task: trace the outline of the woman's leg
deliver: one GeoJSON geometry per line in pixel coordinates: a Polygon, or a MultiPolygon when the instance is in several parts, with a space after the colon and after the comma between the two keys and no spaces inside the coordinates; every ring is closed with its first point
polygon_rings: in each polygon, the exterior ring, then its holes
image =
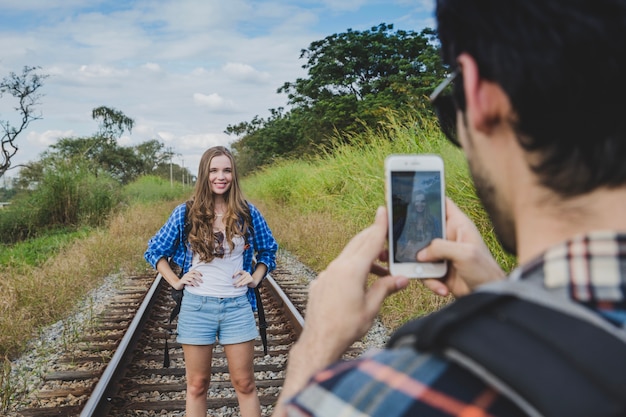
{"type": "Polygon", "coordinates": [[[254,350],[254,340],[237,344],[224,345],[224,350],[227,358],[229,371],[232,383],[237,395],[240,409],[240,413],[242,417],[261,417],[260,403],[256,387],[253,364],[254,350]]]}
{"type": "Polygon", "coordinates": [[[186,417],[206,417],[207,409],[207,394],[210,383],[213,345],[191,345],[183,344],[184,357],[185,361],[187,387],[186,400],[186,417]]]}

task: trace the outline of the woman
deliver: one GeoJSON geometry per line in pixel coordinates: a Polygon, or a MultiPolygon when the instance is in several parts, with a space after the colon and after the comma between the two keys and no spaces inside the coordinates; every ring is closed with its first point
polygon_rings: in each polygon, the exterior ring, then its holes
{"type": "Polygon", "coordinates": [[[396,261],[401,262],[415,262],[416,258],[417,252],[430,243],[432,239],[443,236],[440,223],[436,217],[431,214],[426,201],[426,194],[419,190],[414,193],[411,205],[408,210],[407,218],[404,224],[400,237],[397,242],[396,261]]]}
{"type": "Polygon", "coordinates": [[[201,158],[197,181],[187,218],[190,225],[188,237],[184,239],[186,204],[182,204],[174,209],[169,219],[149,242],[145,259],[158,270],[166,281],[175,289],[184,289],[181,308],[178,319],[177,340],[183,347],[187,381],[186,416],[206,416],[207,408],[206,399],[211,377],[211,365],[214,344],[219,341],[224,347],[232,383],[236,392],[242,416],[261,416],[253,369],[254,341],[258,332],[253,312],[256,308],[254,289],[275,266],[275,254],[278,246],[265,220],[256,207],[245,200],[239,185],[233,154],[221,145],[207,150],[201,158]],[[182,268],[183,275],[179,278],[168,262],[169,257],[182,268]],[[256,265],[252,267],[252,258],[256,252],[256,265]]]}

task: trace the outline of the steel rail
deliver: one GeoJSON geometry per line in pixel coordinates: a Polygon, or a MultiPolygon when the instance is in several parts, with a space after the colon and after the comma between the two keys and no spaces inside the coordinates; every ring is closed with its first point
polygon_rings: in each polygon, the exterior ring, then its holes
{"type": "Polygon", "coordinates": [[[272,293],[275,299],[280,304],[291,324],[296,336],[300,337],[304,323],[304,318],[288,297],[283,291],[275,280],[274,280],[269,273],[264,280],[268,284],[268,288],[272,293]]]}
{"type": "MultiPolygon", "coordinates": [[[[81,412],[80,417],[107,417],[112,405],[110,401],[117,394],[119,382],[124,375],[128,364],[132,359],[133,351],[141,334],[139,329],[143,328],[152,307],[156,300],[155,294],[163,279],[161,274],[157,274],[156,278],[123,337],[114,354],[95,387],[90,397],[81,412]]],[[[269,291],[289,321],[296,336],[301,334],[304,323],[304,318],[275,280],[268,274],[265,278],[263,284],[269,291]]]]}
{"type": "Polygon", "coordinates": [[[106,416],[110,408],[110,401],[117,390],[117,384],[122,377],[126,370],[126,367],[130,362],[134,349],[141,334],[139,330],[144,327],[156,298],[157,289],[162,279],[160,272],[156,277],[131,323],[119,344],[111,360],[105,369],[89,399],[81,411],[80,417],[102,417],[106,416]]]}

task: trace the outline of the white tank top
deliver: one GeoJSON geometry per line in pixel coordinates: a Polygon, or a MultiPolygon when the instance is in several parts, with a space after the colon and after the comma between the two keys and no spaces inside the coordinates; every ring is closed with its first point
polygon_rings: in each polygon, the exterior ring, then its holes
{"type": "Polygon", "coordinates": [[[200,260],[199,255],[194,254],[190,270],[196,270],[203,274],[201,278],[203,282],[198,286],[185,286],[186,290],[194,295],[227,298],[233,298],[246,294],[248,286],[236,287],[234,285],[235,280],[234,275],[243,269],[244,238],[239,236],[232,239],[235,246],[232,252],[225,239],[223,243],[224,249],[224,258],[214,258],[211,262],[207,263],[200,260]]]}

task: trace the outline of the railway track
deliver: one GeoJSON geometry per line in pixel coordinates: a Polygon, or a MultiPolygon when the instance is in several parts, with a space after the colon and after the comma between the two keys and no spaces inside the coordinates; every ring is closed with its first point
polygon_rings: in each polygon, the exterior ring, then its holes
{"type": "MultiPolygon", "coordinates": [[[[64,354],[44,377],[45,384],[28,406],[21,409],[15,415],[27,417],[50,416],[149,416],[154,415],[183,416],[185,405],[185,374],[182,347],[174,341],[175,323],[169,324],[169,315],[174,304],[169,294],[169,285],[158,276],[138,276],[129,278],[125,286],[110,303],[91,330],[73,350],[64,354]],[[170,368],[163,368],[165,338],[169,343],[170,368]]],[[[270,415],[283,383],[288,351],[301,331],[307,294],[308,280],[293,276],[279,267],[264,282],[261,289],[268,326],[268,354],[264,355],[260,339],[255,346],[255,374],[263,415],[270,415]]],[[[227,416],[238,415],[237,399],[231,385],[224,353],[220,345],[216,345],[213,360],[212,380],[208,397],[209,415],[227,416]]],[[[361,347],[357,345],[347,355],[359,354],[361,347]]]]}

